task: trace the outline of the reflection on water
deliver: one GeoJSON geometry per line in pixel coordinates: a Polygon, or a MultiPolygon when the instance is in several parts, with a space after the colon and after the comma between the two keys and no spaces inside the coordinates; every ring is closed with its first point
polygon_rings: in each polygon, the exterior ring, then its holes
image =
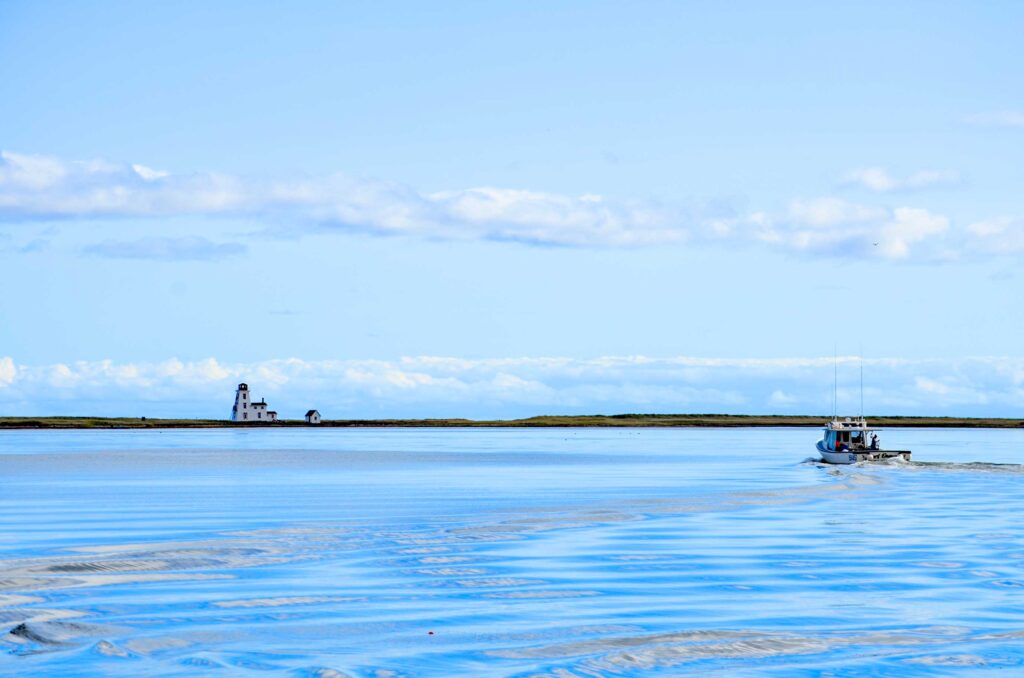
{"type": "Polygon", "coordinates": [[[1,509],[0,538],[0,672],[116,675],[275,672],[322,676],[481,675],[593,676],[662,673],[902,675],[954,671],[1021,671],[1024,660],[1024,547],[1021,431],[889,431],[889,438],[915,451],[915,462],[831,467],[806,459],[816,430],[326,430],[0,433],[1,509]]]}

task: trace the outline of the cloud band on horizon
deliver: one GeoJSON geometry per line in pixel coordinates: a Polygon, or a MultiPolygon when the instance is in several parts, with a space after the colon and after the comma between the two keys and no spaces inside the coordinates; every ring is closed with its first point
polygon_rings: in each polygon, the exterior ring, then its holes
{"type": "MultiPolygon", "coordinates": [[[[223,418],[236,382],[246,381],[286,417],[314,406],[330,418],[387,417],[438,417],[503,418],[544,414],[650,412],[826,414],[831,411],[833,358],[736,359],[687,357],[608,356],[586,359],[559,357],[523,357],[484,359],[422,356],[388,360],[305,360],[293,358],[246,363],[224,363],[212,358],[188,362],[175,359],[145,363],[122,363],[106,360],[32,366],[16,363],[12,357],[0,357],[0,414],[13,415],[197,416],[223,418]]],[[[949,360],[866,359],[865,399],[870,413],[899,414],[1013,416],[1024,404],[1024,359],[990,357],[949,360]]],[[[843,414],[859,413],[858,358],[839,357],[839,407],[843,414]]]]}

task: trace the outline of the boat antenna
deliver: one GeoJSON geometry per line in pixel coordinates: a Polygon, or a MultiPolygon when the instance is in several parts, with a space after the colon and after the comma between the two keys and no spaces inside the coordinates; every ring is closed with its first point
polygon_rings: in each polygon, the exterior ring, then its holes
{"type": "Polygon", "coordinates": [[[861,346],[859,361],[860,365],[860,410],[861,420],[864,421],[864,402],[863,379],[863,347],[861,346]]]}
{"type": "Polygon", "coordinates": [[[834,385],[833,408],[833,420],[837,419],[837,345],[834,345],[834,385]]]}
{"type": "Polygon", "coordinates": [[[862,344],[860,347],[860,421],[864,421],[864,347],[862,344]]]}

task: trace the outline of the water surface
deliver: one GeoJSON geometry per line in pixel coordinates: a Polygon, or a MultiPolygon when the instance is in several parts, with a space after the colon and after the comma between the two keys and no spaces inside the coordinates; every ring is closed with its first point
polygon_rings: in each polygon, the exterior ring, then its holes
{"type": "Polygon", "coordinates": [[[890,430],[885,445],[914,451],[915,462],[831,467],[809,461],[818,432],[810,429],[385,429],[0,432],[0,672],[88,675],[266,674],[374,676],[715,674],[728,675],[925,675],[1024,671],[1024,431],[890,430]]]}

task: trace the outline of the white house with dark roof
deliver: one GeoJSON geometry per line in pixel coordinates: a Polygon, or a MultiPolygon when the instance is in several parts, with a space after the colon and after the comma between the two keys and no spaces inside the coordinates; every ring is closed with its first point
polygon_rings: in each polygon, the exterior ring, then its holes
{"type": "Polygon", "coordinates": [[[312,409],[307,411],[305,415],[305,419],[306,423],[311,424],[319,424],[321,421],[321,415],[316,409],[312,409]]]}
{"type": "Polygon", "coordinates": [[[264,399],[258,402],[252,402],[247,383],[242,383],[237,386],[234,405],[232,409],[231,421],[265,423],[277,421],[277,412],[268,410],[268,406],[264,399]]]}

